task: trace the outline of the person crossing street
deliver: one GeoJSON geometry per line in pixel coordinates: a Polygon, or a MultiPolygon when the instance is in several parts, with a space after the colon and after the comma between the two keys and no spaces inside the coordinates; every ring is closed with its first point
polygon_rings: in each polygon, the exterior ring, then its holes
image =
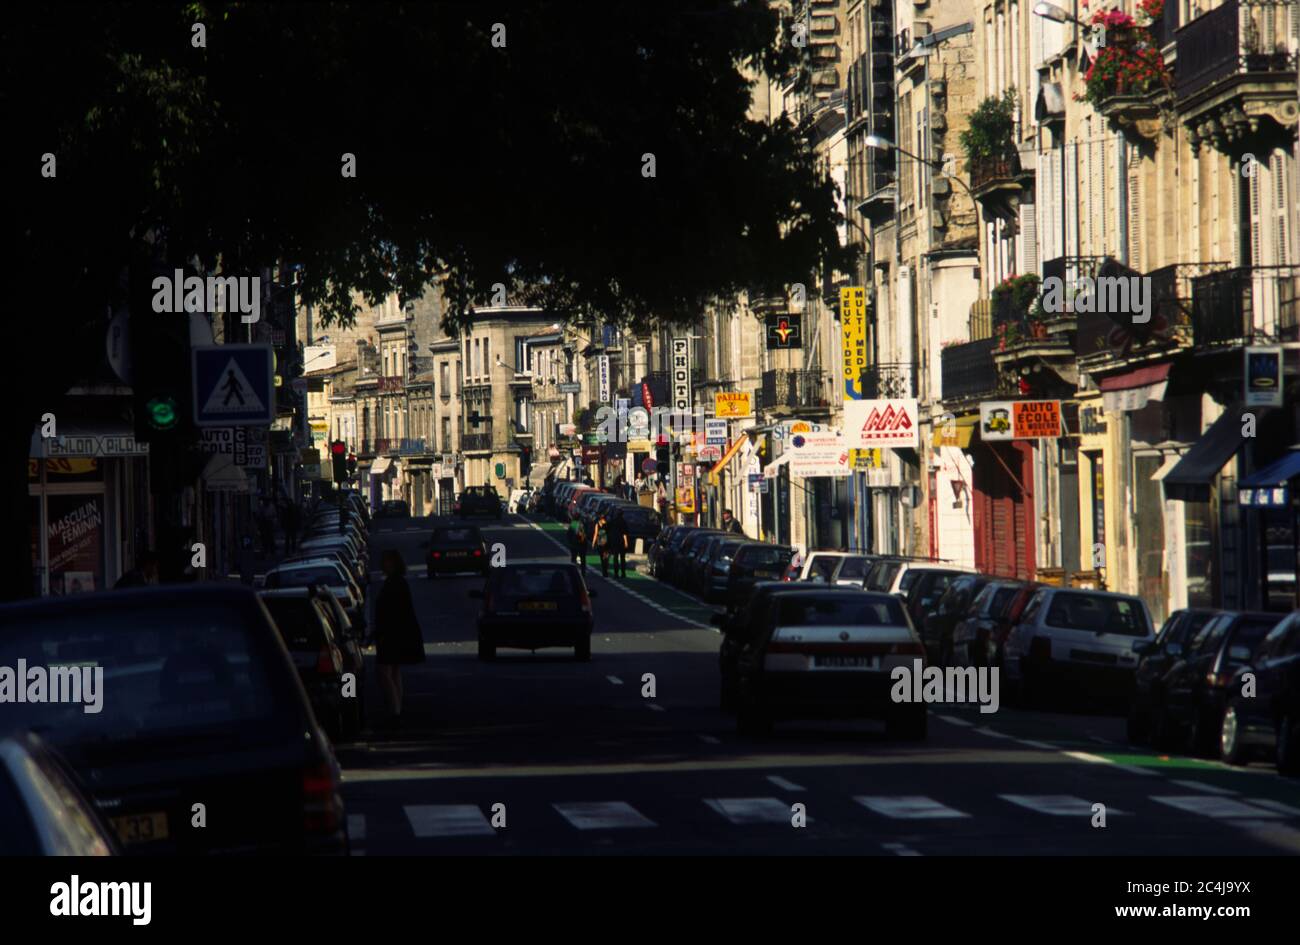
{"type": "Polygon", "coordinates": [[[569,521],[567,530],[571,559],[574,564],[580,566],[582,570],[586,572],[586,536],[584,526],[580,519],[574,518],[569,521]]]}

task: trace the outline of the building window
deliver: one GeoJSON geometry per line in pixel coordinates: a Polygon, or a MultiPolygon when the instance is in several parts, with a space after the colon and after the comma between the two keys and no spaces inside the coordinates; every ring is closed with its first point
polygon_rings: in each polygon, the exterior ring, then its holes
{"type": "Polygon", "coordinates": [[[480,365],[481,367],[481,348],[480,339],[474,339],[473,360],[471,364],[470,376],[476,378],[481,376],[480,365]]]}
{"type": "Polygon", "coordinates": [[[439,391],[442,397],[446,399],[450,397],[451,391],[449,371],[449,362],[443,361],[440,365],[440,378],[439,391]]]}
{"type": "Polygon", "coordinates": [[[441,448],[443,452],[451,452],[451,442],[450,421],[449,417],[442,417],[441,448]]]}
{"type": "Polygon", "coordinates": [[[483,340],[483,375],[489,375],[492,367],[490,356],[490,338],[485,337],[483,340]]]}

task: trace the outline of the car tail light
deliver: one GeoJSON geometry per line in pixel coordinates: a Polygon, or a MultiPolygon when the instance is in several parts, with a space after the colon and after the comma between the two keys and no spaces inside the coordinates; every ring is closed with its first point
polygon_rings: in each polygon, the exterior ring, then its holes
{"type": "Polygon", "coordinates": [[[342,805],[332,767],[326,764],[320,764],[305,769],[302,774],[304,829],[308,834],[331,834],[339,828],[342,818],[342,805]]]}
{"type": "Polygon", "coordinates": [[[432,553],[432,557],[436,559],[441,558],[441,552],[435,551],[433,552],[432,553]]]}
{"type": "Polygon", "coordinates": [[[316,669],[317,673],[328,675],[336,672],[340,668],[336,665],[334,655],[334,649],[328,645],[324,645],[319,652],[316,669]]]}
{"type": "Polygon", "coordinates": [[[586,588],[582,587],[579,592],[579,602],[581,609],[590,613],[591,605],[591,601],[586,588]]]}
{"type": "Polygon", "coordinates": [[[475,549],[473,553],[474,557],[482,557],[483,553],[482,549],[475,549]]]}
{"type": "Polygon", "coordinates": [[[1218,688],[1225,687],[1231,682],[1232,674],[1224,673],[1216,673],[1212,671],[1206,674],[1205,680],[1207,685],[1218,688]]]}

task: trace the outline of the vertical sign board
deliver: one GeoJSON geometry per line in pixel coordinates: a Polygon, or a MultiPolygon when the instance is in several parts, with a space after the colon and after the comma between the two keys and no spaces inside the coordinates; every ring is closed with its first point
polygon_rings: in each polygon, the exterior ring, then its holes
{"type": "Polygon", "coordinates": [[[678,468],[677,504],[679,513],[695,514],[695,465],[688,463],[679,463],[678,468]]]}
{"type": "Polygon", "coordinates": [[[1245,402],[1247,406],[1265,406],[1280,407],[1283,403],[1283,387],[1282,348],[1275,346],[1249,347],[1244,349],[1245,365],[1245,402]]]}
{"type": "Polygon", "coordinates": [[[608,355],[599,355],[598,360],[599,392],[598,399],[600,403],[605,404],[609,403],[611,395],[610,380],[610,360],[608,355]]]}
{"type": "Polygon", "coordinates": [[[672,386],[673,410],[690,413],[692,409],[691,362],[689,338],[673,338],[671,347],[672,357],[672,386]]]}
{"type": "Polygon", "coordinates": [[[845,287],[841,289],[840,308],[842,351],[845,401],[863,399],[861,376],[866,364],[866,300],[864,287],[845,287]]]}

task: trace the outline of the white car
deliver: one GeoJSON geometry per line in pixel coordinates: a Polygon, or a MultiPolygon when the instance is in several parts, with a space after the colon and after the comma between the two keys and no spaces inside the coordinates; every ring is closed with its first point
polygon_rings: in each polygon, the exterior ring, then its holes
{"type": "Polygon", "coordinates": [[[905,559],[882,559],[876,563],[868,573],[864,586],[865,590],[894,594],[906,594],[921,573],[927,570],[935,571],[973,573],[944,562],[914,561],[905,559]]]}
{"type": "Polygon", "coordinates": [[[507,512],[518,514],[523,512],[527,507],[527,503],[531,495],[531,490],[515,488],[510,494],[507,505],[507,512]]]}
{"type": "Polygon", "coordinates": [[[810,551],[805,558],[797,580],[816,583],[829,583],[834,572],[841,559],[849,556],[851,552],[843,551],[810,551]]]}

